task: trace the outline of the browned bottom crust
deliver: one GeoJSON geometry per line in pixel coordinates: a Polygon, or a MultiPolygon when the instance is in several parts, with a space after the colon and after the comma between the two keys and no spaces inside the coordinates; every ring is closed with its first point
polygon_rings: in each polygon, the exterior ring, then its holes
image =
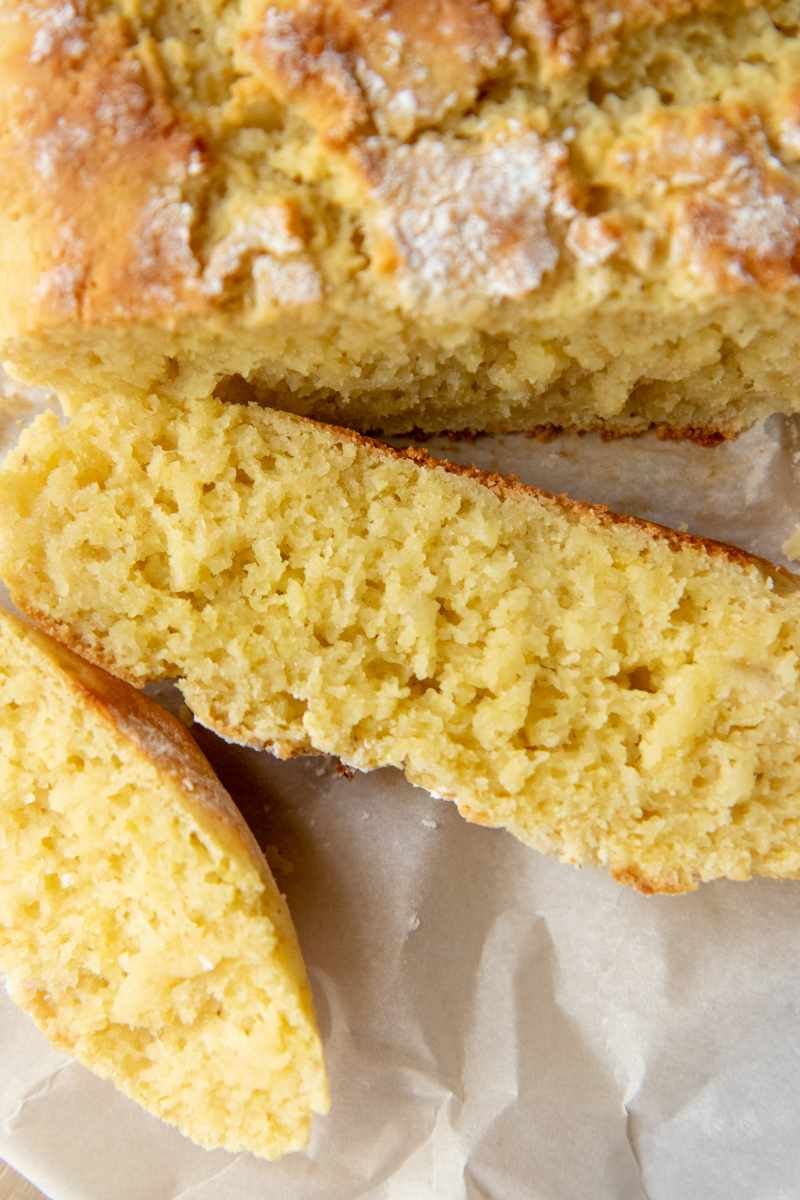
{"type": "MultiPolygon", "coordinates": [[[[449,429],[432,432],[415,427],[405,434],[392,434],[393,438],[412,440],[422,444],[438,438],[456,442],[472,443],[487,437],[498,436],[522,436],[545,443],[553,441],[562,436],[575,435],[599,434],[603,441],[613,441],[642,437],[653,432],[660,440],[680,442],[684,441],[707,448],[713,447],[736,439],[742,431],[719,430],[710,427],[692,426],[677,427],[664,424],[653,423],[645,429],[627,430],[616,430],[600,423],[587,427],[568,426],[553,424],[544,424],[520,431],[504,431],[500,434],[470,429],[453,430],[449,429]]],[[[363,436],[380,441],[385,436],[379,428],[368,432],[363,436]]]]}

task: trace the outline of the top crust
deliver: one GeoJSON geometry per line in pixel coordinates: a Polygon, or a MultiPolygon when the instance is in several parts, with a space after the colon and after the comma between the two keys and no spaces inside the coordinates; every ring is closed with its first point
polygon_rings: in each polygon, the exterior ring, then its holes
{"type": "MultiPolygon", "coordinates": [[[[751,421],[788,388],[789,367],[768,352],[774,333],[795,323],[800,265],[800,43],[800,1],[622,0],[249,0],[233,3],[149,6],[109,0],[9,0],[0,27],[0,350],[29,378],[68,391],[135,387],[198,395],[239,374],[264,394],[284,388],[284,407],[337,420],[346,414],[324,397],[381,394],[390,408],[418,388],[450,410],[424,427],[450,427],[474,379],[500,411],[462,424],[489,429],[571,424],[569,404],[585,407],[575,427],[700,427],[716,435],[741,429],[749,417],[731,411],[753,394],[751,421]],[[692,399],[709,363],[717,371],[720,413],[673,412],[675,396],[692,399]],[[64,378],[44,350],[54,336],[82,349],[64,378]],[[546,399],[522,426],[507,410],[539,395],[546,399]],[[663,408],[651,414],[636,389],[654,382],[663,408]],[[603,371],[615,378],[596,392],[575,386],[603,371]],[[613,347],[616,313],[632,332],[613,347]],[[674,363],[662,339],[671,336],[680,356],[674,363]],[[694,320],[695,344],[681,341],[694,320]]],[[[413,426],[376,410],[372,427],[388,430],[413,426]]]]}
{"type": "Polygon", "coordinates": [[[438,0],[422,6],[414,0],[396,0],[376,5],[373,0],[333,0],[329,3],[301,4],[285,2],[265,5],[257,14],[254,32],[244,35],[243,54],[281,100],[296,107],[311,124],[334,141],[345,141],[358,132],[376,128],[381,134],[403,138],[441,121],[450,111],[465,109],[474,99],[480,86],[507,57],[513,45],[490,6],[482,0],[438,0]]]}
{"type": "Polygon", "coordinates": [[[10,0],[0,30],[0,55],[4,72],[0,243],[12,292],[5,320],[23,326],[74,318],[91,323],[217,309],[232,301],[243,270],[263,286],[245,301],[260,312],[319,303],[333,279],[334,255],[321,237],[318,187],[363,222],[368,260],[364,285],[397,287],[394,302],[440,309],[456,298],[485,306],[503,298],[524,299],[568,276],[590,275],[609,264],[645,275],[663,262],[696,294],[797,287],[800,195],[792,167],[800,146],[794,45],[778,44],[774,87],[702,86],[695,104],[658,105],[649,100],[595,110],[589,72],[620,62],[635,34],[693,15],[712,33],[719,18],[712,0],[554,0],[442,0],[421,7],[406,0],[284,0],[223,7],[216,44],[199,49],[175,12],[169,33],[157,19],[84,0],[10,0]],[[240,135],[266,123],[277,131],[251,171],[240,135]],[[31,235],[27,251],[9,245],[9,221],[22,217],[31,235]],[[297,118],[320,138],[311,155],[301,149],[297,118]],[[224,198],[219,195],[221,174],[240,164],[224,198]],[[26,269],[16,282],[8,269],[16,257],[26,269]],[[232,266],[221,274],[220,255],[232,266]]]}
{"type": "Polygon", "coordinates": [[[619,50],[627,35],[647,27],[658,28],[673,19],[711,8],[715,0],[624,0],[594,0],[590,4],[578,0],[520,0],[515,9],[514,29],[536,49],[543,76],[547,79],[565,76],[582,68],[606,65],[619,50]]]}

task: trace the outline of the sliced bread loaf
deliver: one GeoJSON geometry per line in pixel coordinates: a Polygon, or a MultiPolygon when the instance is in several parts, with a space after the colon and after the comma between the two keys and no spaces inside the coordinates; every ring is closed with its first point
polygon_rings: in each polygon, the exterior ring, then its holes
{"type": "Polygon", "coordinates": [[[310,993],[291,918],[260,851],[234,804],[183,727],[153,702],[0,609],[0,962],[13,998],[57,1044],[154,1113],[205,1146],[250,1151],[272,1158],[306,1145],[312,1113],[328,1110],[327,1084],[310,993]]]}
{"type": "Polygon", "coordinates": [[[530,845],[572,862],[606,864],[618,879],[647,891],[681,891],[711,877],[800,876],[800,690],[800,598],[794,578],[729,547],[707,543],[503,480],[437,464],[418,451],[402,453],[295,416],[211,399],[181,404],[152,397],[84,404],[65,427],[50,413],[30,427],[0,473],[0,571],[20,606],[90,657],[138,684],[173,676],[200,720],[229,738],[287,756],[321,750],[363,769],[395,764],[414,782],[455,801],[466,818],[507,828],[530,845]]]}

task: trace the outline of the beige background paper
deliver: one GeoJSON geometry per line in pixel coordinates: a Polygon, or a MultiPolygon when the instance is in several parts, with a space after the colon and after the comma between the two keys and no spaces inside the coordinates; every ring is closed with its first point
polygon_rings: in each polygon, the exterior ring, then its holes
{"type": "MultiPolygon", "coordinates": [[[[800,883],[712,884],[687,897],[643,897],[618,887],[598,871],[578,871],[537,856],[500,832],[467,826],[452,807],[410,787],[392,770],[345,780],[323,759],[280,763],[194,730],[267,849],[296,920],[316,996],[332,1080],[333,1113],[317,1122],[310,1151],[275,1164],[196,1148],[55,1051],[4,996],[0,1005],[0,1152],[56,1200],[517,1200],[796,1200],[800,1197],[800,883]]],[[[774,558],[800,518],[800,486],[792,427],[775,419],[727,446],[709,450],[645,438],[619,444],[578,437],[542,444],[521,437],[427,447],[493,469],[513,470],[529,481],[736,543],[774,558]]]]}

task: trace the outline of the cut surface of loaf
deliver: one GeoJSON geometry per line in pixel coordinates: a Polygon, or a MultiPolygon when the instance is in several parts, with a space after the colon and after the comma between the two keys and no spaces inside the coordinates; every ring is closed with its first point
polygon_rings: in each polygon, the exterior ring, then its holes
{"type": "Polygon", "coordinates": [[[0,355],[28,380],[79,397],[120,389],[199,397],[232,382],[281,407],[368,430],[508,430],[550,425],[634,433],[652,424],[702,437],[734,433],[770,411],[798,409],[795,365],[800,353],[800,0],[384,0],[166,0],[158,4],[104,0],[10,0],[0,24],[0,355]]]}
{"type": "Polygon", "coordinates": [[[11,996],[59,1047],[202,1145],[249,1151],[271,1158],[306,1145],[312,1113],[328,1111],[327,1083],[310,992],[288,909],[246,824],[187,732],[149,698],[80,659],[59,644],[0,609],[0,962],[11,996]]]}
{"type": "Polygon", "coordinates": [[[737,551],[621,518],[496,477],[474,476],[294,416],[210,399],[181,404],[154,398],[83,405],[64,428],[48,413],[27,430],[0,474],[0,571],[18,604],[67,642],[138,684],[174,677],[199,720],[232,740],[270,748],[282,756],[324,751],[362,769],[399,765],[411,781],[457,803],[467,819],[508,828],[529,845],[572,862],[607,866],[619,880],[652,891],[681,891],[711,877],[800,876],[800,767],[798,763],[800,600],[793,577],[737,551]]]}

